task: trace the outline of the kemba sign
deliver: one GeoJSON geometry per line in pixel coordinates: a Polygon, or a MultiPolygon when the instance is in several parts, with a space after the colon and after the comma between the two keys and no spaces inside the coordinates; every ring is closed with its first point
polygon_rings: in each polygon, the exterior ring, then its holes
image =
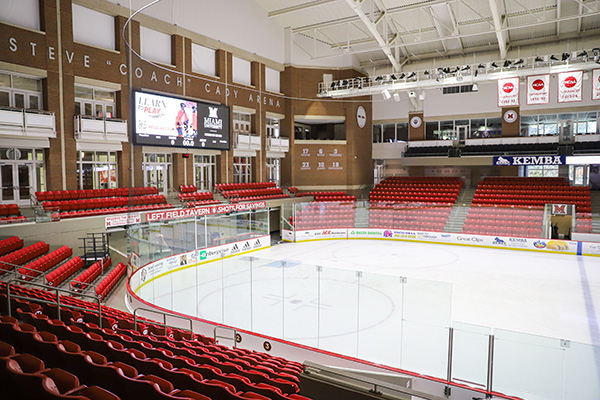
{"type": "Polygon", "coordinates": [[[527,86],[527,105],[544,104],[548,104],[550,95],[549,88],[550,74],[545,74],[543,75],[530,76],[526,78],[527,86]]]}
{"type": "Polygon", "coordinates": [[[520,77],[514,77],[512,78],[498,79],[498,107],[519,106],[519,91],[520,77]]]}

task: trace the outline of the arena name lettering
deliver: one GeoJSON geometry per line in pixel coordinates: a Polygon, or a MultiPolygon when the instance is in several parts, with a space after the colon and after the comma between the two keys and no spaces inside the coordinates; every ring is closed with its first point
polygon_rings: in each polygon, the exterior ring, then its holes
{"type": "Polygon", "coordinates": [[[494,165],[499,166],[529,165],[564,165],[566,162],[566,156],[500,156],[498,157],[494,157],[494,165]]]}
{"type": "Polygon", "coordinates": [[[164,220],[168,220],[190,218],[200,216],[223,214],[240,211],[246,211],[259,209],[263,209],[267,208],[265,200],[258,202],[221,205],[178,210],[168,211],[153,212],[146,214],[146,221],[151,222],[164,220]]]}

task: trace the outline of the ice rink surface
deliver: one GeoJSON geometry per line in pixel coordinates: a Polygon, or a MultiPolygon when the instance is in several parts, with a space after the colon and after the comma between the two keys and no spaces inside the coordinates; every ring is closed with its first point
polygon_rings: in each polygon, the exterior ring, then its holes
{"type": "Polygon", "coordinates": [[[525,251],[520,251],[396,241],[356,240],[329,240],[298,243],[286,243],[253,253],[255,257],[278,259],[336,268],[450,283],[452,287],[452,321],[517,331],[531,334],[567,339],[588,344],[600,345],[600,335],[598,322],[600,318],[600,258],[525,251]]]}

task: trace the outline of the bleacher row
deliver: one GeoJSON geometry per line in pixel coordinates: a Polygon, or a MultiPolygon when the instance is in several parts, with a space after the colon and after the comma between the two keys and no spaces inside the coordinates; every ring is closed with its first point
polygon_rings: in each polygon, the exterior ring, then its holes
{"type": "Polygon", "coordinates": [[[25,216],[22,216],[18,205],[16,204],[0,204],[0,224],[7,224],[25,222],[28,220],[25,216]]]}
{"type": "Polygon", "coordinates": [[[402,203],[408,205],[416,203],[423,204],[443,205],[452,206],[455,202],[458,196],[463,183],[458,177],[390,177],[377,184],[369,194],[369,199],[371,203],[402,203]]]}
{"type": "MultiPolygon", "coordinates": [[[[165,329],[144,318],[134,331],[133,315],[102,306],[102,319],[91,311],[97,309],[97,305],[68,296],[60,296],[62,321],[56,319],[58,312],[55,304],[37,304],[34,299],[56,301],[55,295],[45,291],[11,285],[11,292],[30,297],[30,301],[13,298],[10,305],[16,318],[3,315],[0,320],[0,373],[0,397],[13,398],[66,398],[61,396],[75,394],[91,399],[174,399],[227,400],[240,399],[307,400],[299,393],[299,374],[303,368],[301,364],[263,353],[217,345],[212,339],[177,329],[165,329]],[[84,311],[72,310],[69,306],[83,307],[84,311]]],[[[0,293],[0,312],[5,313],[9,305],[5,294],[0,293]]],[[[7,286],[0,281],[0,292],[5,292],[7,286]]]]}
{"type": "Polygon", "coordinates": [[[59,210],[60,212],[64,212],[82,210],[105,209],[114,208],[121,208],[129,206],[163,205],[167,203],[166,199],[164,195],[142,195],[144,196],[128,197],[96,198],[89,199],[69,200],[47,201],[43,202],[43,206],[45,210],[59,210]]]}
{"type": "Polygon", "coordinates": [[[451,211],[452,207],[447,206],[429,207],[408,207],[400,205],[380,205],[376,204],[371,206],[369,212],[369,227],[374,228],[384,228],[403,229],[433,231],[443,231],[448,217],[451,211]]]}
{"type": "MultiPolygon", "coordinates": [[[[29,281],[45,273],[41,283],[56,287],[71,277],[85,266],[80,257],[70,258],[74,252],[67,246],[63,246],[49,253],[49,245],[42,241],[23,248],[24,243],[22,239],[14,236],[0,241],[0,272],[3,273],[18,269],[18,275],[21,279],[29,281]]],[[[85,270],[70,283],[73,291],[78,292],[92,285],[96,278],[107,271],[112,261],[108,259],[97,262],[85,270]]],[[[94,289],[98,297],[105,298],[124,275],[125,267],[120,263],[98,283],[94,289]],[[113,273],[116,269],[117,273],[113,273]]]]}
{"type": "Polygon", "coordinates": [[[472,205],[467,216],[463,229],[463,233],[467,233],[489,235],[497,235],[541,237],[542,229],[543,209],[532,207],[525,208],[505,207],[500,206],[490,207],[478,205],[472,205]]]}
{"type": "Polygon", "coordinates": [[[347,203],[343,204],[324,202],[312,202],[296,213],[296,219],[291,219],[290,223],[295,226],[297,230],[303,230],[327,228],[350,228],[354,227],[355,217],[354,204],[347,203]]]}
{"type": "Polygon", "coordinates": [[[123,197],[131,197],[149,195],[155,195],[159,193],[158,188],[154,187],[135,187],[131,188],[94,189],[70,190],[36,192],[35,196],[38,202],[48,201],[71,200],[98,198],[123,197]]]}

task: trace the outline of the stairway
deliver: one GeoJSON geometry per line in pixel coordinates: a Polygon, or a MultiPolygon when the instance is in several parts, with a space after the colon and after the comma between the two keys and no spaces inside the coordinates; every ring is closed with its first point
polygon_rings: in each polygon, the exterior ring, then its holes
{"type": "Polygon", "coordinates": [[[600,191],[596,190],[592,190],[590,193],[591,200],[592,220],[592,233],[600,233],[600,191]]]}
{"type": "Polygon", "coordinates": [[[447,220],[446,224],[444,228],[444,232],[453,232],[457,233],[462,231],[466,218],[472,202],[476,189],[462,189],[455,203],[447,220]]]}
{"type": "Polygon", "coordinates": [[[368,228],[369,226],[369,212],[368,208],[364,207],[358,206],[359,203],[357,203],[357,207],[355,209],[355,214],[354,227],[361,228],[368,228]]]}

